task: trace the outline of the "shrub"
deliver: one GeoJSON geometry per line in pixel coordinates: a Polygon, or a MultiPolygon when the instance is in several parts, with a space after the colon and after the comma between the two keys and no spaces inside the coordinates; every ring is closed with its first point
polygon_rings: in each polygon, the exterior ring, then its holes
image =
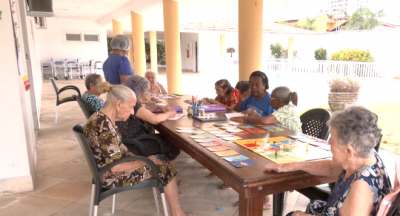
{"type": "Polygon", "coordinates": [[[318,60],[327,60],[327,54],[326,49],[320,48],[316,50],[315,49],[314,56],[315,54],[315,59],[318,60]]]}
{"type": "Polygon", "coordinates": [[[281,58],[281,57],[283,53],[281,44],[277,42],[276,44],[271,44],[270,46],[271,54],[275,56],[277,59],[281,58]]]}
{"type": "MultiPolygon", "coordinates": [[[[284,59],[288,59],[288,49],[282,49],[282,58],[284,59]]],[[[293,51],[293,57],[296,57],[297,53],[297,51],[293,51]]]]}
{"type": "Polygon", "coordinates": [[[333,92],[343,92],[354,93],[358,93],[361,87],[361,83],[359,80],[353,79],[349,77],[335,77],[331,80],[330,85],[330,91],[333,92]]]}
{"type": "Polygon", "coordinates": [[[369,50],[365,51],[359,50],[358,49],[350,50],[346,49],[348,50],[341,50],[338,52],[332,54],[330,60],[337,61],[344,61],[363,62],[374,62],[374,58],[370,55],[369,50]]]}

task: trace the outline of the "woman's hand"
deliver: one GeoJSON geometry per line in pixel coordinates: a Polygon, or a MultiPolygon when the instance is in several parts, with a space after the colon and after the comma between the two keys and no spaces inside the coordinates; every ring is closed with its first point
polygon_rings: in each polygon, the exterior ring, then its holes
{"type": "Polygon", "coordinates": [[[240,101],[243,102],[250,97],[251,93],[251,92],[250,88],[248,91],[244,92],[241,96],[240,101]]]}
{"type": "Polygon", "coordinates": [[[163,165],[164,163],[158,159],[153,155],[151,156],[149,156],[148,159],[149,159],[155,163],[157,165],[163,165]]]}
{"type": "Polygon", "coordinates": [[[283,164],[268,164],[263,167],[268,171],[276,172],[278,173],[285,172],[289,172],[294,171],[295,163],[287,163],[283,164]]]}
{"type": "Polygon", "coordinates": [[[252,110],[246,111],[241,112],[241,113],[246,115],[249,116],[254,116],[261,117],[261,115],[257,113],[254,109],[250,109],[252,110]]]}
{"type": "Polygon", "coordinates": [[[164,113],[168,112],[170,109],[173,109],[167,106],[158,105],[158,108],[164,113]]]}
{"type": "Polygon", "coordinates": [[[233,117],[228,120],[232,121],[241,122],[243,121],[243,117],[233,117]]]}
{"type": "Polygon", "coordinates": [[[212,104],[217,104],[219,103],[215,100],[213,99],[209,99],[205,101],[207,101],[207,103],[212,104]]]}

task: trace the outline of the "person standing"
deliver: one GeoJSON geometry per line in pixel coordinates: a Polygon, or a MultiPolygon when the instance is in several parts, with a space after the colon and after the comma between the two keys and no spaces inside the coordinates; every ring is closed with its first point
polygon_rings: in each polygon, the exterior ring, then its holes
{"type": "Polygon", "coordinates": [[[117,35],[113,37],[110,43],[110,47],[112,48],[112,51],[108,58],[104,63],[103,70],[106,81],[113,85],[117,85],[123,83],[127,77],[134,74],[132,70],[131,65],[127,57],[126,57],[131,47],[131,43],[128,37],[124,35],[117,35]]]}

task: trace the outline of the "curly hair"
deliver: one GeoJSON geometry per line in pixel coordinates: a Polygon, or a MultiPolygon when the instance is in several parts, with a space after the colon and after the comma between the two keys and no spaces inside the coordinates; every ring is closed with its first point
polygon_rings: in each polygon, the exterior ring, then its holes
{"type": "Polygon", "coordinates": [[[123,84],[124,85],[128,87],[138,96],[145,92],[150,88],[150,84],[148,80],[145,78],[141,76],[137,75],[132,75],[127,78],[123,84]]]}
{"type": "Polygon", "coordinates": [[[327,122],[327,125],[336,129],[337,129],[338,134],[337,134],[340,145],[345,145],[349,144],[355,149],[358,156],[362,158],[370,157],[373,153],[373,149],[381,137],[381,129],[379,129],[377,124],[378,116],[369,110],[363,107],[359,106],[353,106],[341,111],[337,112],[333,114],[332,118],[327,122]]]}

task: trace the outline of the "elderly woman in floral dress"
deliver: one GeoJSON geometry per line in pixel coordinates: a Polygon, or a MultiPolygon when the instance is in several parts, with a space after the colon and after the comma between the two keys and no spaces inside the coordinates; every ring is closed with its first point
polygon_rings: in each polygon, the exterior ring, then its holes
{"type": "Polygon", "coordinates": [[[377,125],[378,117],[373,113],[362,107],[355,106],[334,114],[328,124],[331,128],[331,136],[329,140],[333,157],[332,160],[325,160],[313,162],[303,162],[269,165],[265,165],[265,169],[277,172],[288,172],[300,170],[319,176],[338,176],[338,180],[327,201],[313,200],[307,207],[306,212],[291,212],[287,216],[302,216],[306,215],[327,216],[336,216],[340,215],[345,216],[351,215],[364,216],[375,216],[378,210],[380,202],[387,193],[391,192],[391,184],[382,160],[374,149],[381,135],[380,130],[377,125]]]}

